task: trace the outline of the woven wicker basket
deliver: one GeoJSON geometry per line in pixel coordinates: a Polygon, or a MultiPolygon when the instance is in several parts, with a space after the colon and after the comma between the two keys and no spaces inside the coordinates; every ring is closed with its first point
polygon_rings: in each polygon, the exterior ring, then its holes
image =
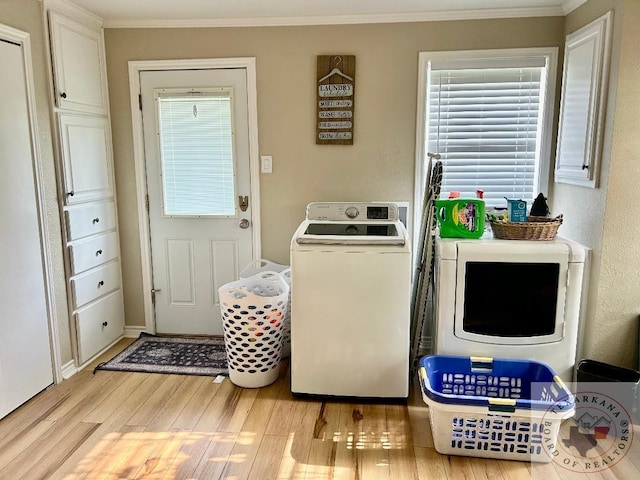
{"type": "Polygon", "coordinates": [[[562,223],[562,214],[554,218],[530,216],[527,217],[527,222],[510,222],[506,221],[490,220],[490,224],[495,238],[510,240],[553,240],[557,233],[558,229],[562,223]]]}

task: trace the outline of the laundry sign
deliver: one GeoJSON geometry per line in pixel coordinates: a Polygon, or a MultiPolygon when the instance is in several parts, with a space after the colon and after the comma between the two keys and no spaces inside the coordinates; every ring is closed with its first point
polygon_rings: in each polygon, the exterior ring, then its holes
{"type": "Polygon", "coordinates": [[[317,60],[317,93],[316,116],[316,144],[330,144],[353,145],[353,129],[355,82],[355,55],[318,55],[317,60]]]}
{"type": "Polygon", "coordinates": [[[347,84],[331,84],[327,85],[319,85],[319,95],[322,97],[336,97],[353,96],[353,85],[347,84]]]}

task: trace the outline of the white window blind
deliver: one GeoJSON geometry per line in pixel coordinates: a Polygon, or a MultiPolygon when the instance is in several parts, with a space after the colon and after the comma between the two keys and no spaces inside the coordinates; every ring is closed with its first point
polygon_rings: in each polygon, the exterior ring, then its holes
{"type": "Polygon", "coordinates": [[[234,169],[231,102],[230,89],[225,89],[219,93],[195,95],[176,94],[158,95],[159,133],[164,203],[164,214],[171,216],[227,216],[235,214],[235,173],[234,169]]]}
{"type": "Polygon", "coordinates": [[[526,200],[529,204],[537,194],[542,124],[541,112],[544,105],[545,58],[533,58],[494,60],[480,59],[430,62],[428,79],[427,124],[427,151],[441,154],[443,165],[443,178],[441,198],[446,198],[451,191],[459,191],[463,197],[475,197],[477,189],[482,189],[487,206],[506,207],[505,197],[526,200]]]}

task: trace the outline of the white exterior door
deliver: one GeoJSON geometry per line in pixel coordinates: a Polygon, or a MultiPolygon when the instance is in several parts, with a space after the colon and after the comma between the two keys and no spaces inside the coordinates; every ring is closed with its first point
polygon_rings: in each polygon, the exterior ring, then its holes
{"type": "Polygon", "coordinates": [[[0,418],[21,405],[53,382],[53,374],[47,311],[45,278],[34,172],[34,154],[32,147],[26,84],[25,67],[21,46],[0,40],[0,132],[0,166],[3,172],[0,176],[0,252],[0,309],[0,418]]]}
{"type": "Polygon", "coordinates": [[[221,335],[223,331],[217,290],[219,286],[238,278],[238,273],[253,257],[250,186],[249,139],[246,71],[243,67],[230,69],[145,71],[140,73],[148,197],[156,329],[160,333],[221,335]]]}

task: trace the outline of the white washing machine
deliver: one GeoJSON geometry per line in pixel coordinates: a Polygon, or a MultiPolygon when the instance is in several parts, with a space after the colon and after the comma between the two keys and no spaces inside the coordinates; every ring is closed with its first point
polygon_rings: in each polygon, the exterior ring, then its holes
{"type": "Polygon", "coordinates": [[[411,271],[411,249],[406,229],[398,219],[398,205],[391,203],[330,203],[309,203],[306,217],[293,236],[291,244],[291,389],[294,394],[387,398],[408,397],[409,377],[411,271]]]}

